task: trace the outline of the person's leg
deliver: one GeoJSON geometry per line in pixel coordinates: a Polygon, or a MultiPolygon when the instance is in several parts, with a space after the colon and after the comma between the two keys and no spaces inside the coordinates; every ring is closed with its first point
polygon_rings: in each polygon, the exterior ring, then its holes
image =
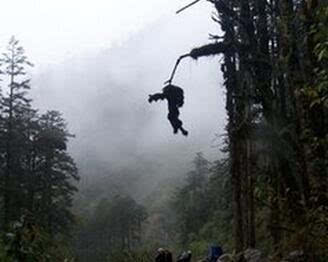
{"type": "Polygon", "coordinates": [[[189,132],[182,127],[183,122],[178,118],[179,114],[179,110],[175,107],[169,107],[169,111],[168,118],[173,128],[174,135],[175,134],[178,132],[179,128],[183,135],[187,136],[189,132]]]}
{"type": "Polygon", "coordinates": [[[180,129],[183,135],[186,136],[188,135],[188,131],[186,130],[181,126],[180,129]]]}
{"type": "Polygon", "coordinates": [[[168,119],[170,122],[173,128],[174,135],[175,134],[179,131],[178,130],[181,126],[182,122],[177,118],[177,114],[173,111],[169,111],[168,118],[168,119]]]}

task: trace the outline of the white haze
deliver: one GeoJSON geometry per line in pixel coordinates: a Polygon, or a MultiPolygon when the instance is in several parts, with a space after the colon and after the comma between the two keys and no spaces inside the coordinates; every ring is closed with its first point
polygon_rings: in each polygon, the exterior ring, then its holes
{"type": "MultiPolygon", "coordinates": [[[[61,61],[70,56],[82,54],[82,52],[109,47],[114,43],[123,42],[128,39],[131,34],[135,33],[164,15],[174,16],[174,11],[189,2],[189,0],[154,0],[156,1],[146,0],[68,0],[4,0],[0,3],[2,12],[0,18],[1,29],[0,36],[0,43],[5,44],[12,34],[21,40],[37,67],[56,62],[61,61]]],[[[209,5],[204,2],[199,4],[197,8],[192,11],[196,21],[202,11],[209,10],[209,5]]]]}
{"type": "Polygon", "coordinates": [[[142,169],[142,165],[147,165],[158,175],[168,173],[178,173],[186,169],[196,152],[203,151],[212,161],[220,156],[217,135],[223,133],[225,116],[222,83],[218,58],[209,58],[192,61],[187,59],[181,63],[175,78],[175,83],[185,89],[185,103],[180,116],[189,132],[190,136],[174,135],[167,119],[167,102],[147,103],[148,94],[160,91],[171,72],[178,56],[187,52],[192,48],[207,43],[209,33],[217,33],[218,29],[210,19],[211,6],[203,4],[190,9],[179,15],[175,15],[174,11],[189,1],[144,0],[112,1],[17,1],[11,0],[9,7],[19,6],[20,24],[16,20],[12,32],[7,28],[1,35],[1,42],[5,44],[4,35],[9,38],[10,34],[16,34],[27,51],[27,55],[37,65],[33,72],[33,89],[32,93],[36,106],[43,110],[54,109],[61,111],[69,124],[69,128],[77,137],[70,143],[70,150],[84,173],[96,175],[96,171],[89,170],[96,165],[102,166],[102,170],[129,168],[142,169]]]}

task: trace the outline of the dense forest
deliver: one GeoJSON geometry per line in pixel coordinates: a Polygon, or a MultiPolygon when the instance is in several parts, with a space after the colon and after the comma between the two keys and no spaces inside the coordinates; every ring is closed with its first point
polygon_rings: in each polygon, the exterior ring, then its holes
{"type": "MultiPolygon", "coordinates": [[[[254,262],[259,261],[284,261],[323,262],[328,260],[328,17],[328,1],[320,0],[206,0],[213,10],[211,18],[218,27],[217,34],[210,34],[209,42],[177,57],[171,76],[164,84],[163,92],[150,96],[149,102],[168,99],[169,122],[162,116],[161,120],[173,125],[174,133],[166,136],[180,136],[179,129],[187,142],[193,140],[191,128],[189,135],[182,127],[184,104],[188,103],[187,86],[180,82],[179,93],[166,95],[166,87],[173,86],[187,59],[213,61],[207,58],[212,56],[220,62],[216,72],[223,75],[226,121],[225,132],[217,136],[220,141],[216,159],[209,158],[206,152],[188,152],[189,160],[183,159],[177,167],[173,159],[186,152],[173,151],[160,163],[139,157],[136,161],[114,167],[93,156],[89,147],[81,158],[81,152],[75,162],[69,147],[71,140],[80,141],[70,131],[62,113],[56,110],[41,110],[33,106],[30,90],[32,86],[29,70],[33,67],[19,41],[13,36],[0,58],[0,99],[0,261],[17,261],[142,262],[155,261],[156,251],[159,247],[171,250],[175,259],[182,251],[191,250],[193,261],[205,261],[210,245],[220,245],[225,253],[218,261],[254,262]]],[[[131,157],[121,137],[123,131],[114,124],[108,128],[117,129],[118,147],[122,146],[117,155],[101,152],[103,159],[112,158],[118,161],[131,157]]],[[[177,15],[197,9],[200,0],[196,0],[177,11],[177,15]]],[[[141,125],[146,125],[148,115],[133,108],[135,117],[140,119],[141,125]]],[[[105,112],[112,118],[122,118],[120,113],[113,107],[105,112]]],[[[207,92],[205,84],[200,91],[207,92]]],[[[141,128],[136,134],[129,130],[138,138],[141,128]]],[[[146,94],[143,103],[148,104],[146,94]]],[[[148,108],[159,107],[157,103],[148,108]]],[[[191,47],[185,42],[186,50],[191,47]]]]}
{"type": "Polygon", "coordinates": [[[68,139],[72,136],[67,129],[66,123],[59,112],[50,110],[41,114],[32,105],[28,93],[30,86],[30,79],[26,78],[27,68],[33,66],[26,56],[24,49],[13,36],[8,43],[7,50],[1,57],[1,75],[4,85],[1,97],[1,155],[1,255],[1,261],[43,261],[51,257],[63,257],[66,251],[64,243],[70,234],[70,230],[75,220],[71,208],[74,194],[77,190],[75,183],[79,178],[75,163],[67,151],[68,139]]]}

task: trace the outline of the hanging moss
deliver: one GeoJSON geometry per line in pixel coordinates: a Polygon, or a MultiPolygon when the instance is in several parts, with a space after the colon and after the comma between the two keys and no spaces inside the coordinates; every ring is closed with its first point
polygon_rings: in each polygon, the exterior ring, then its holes
{"type": "Polygon", "coordinates": [[[220,54],[225,52],[227,48],[226,44],[225,44],[221,42],[216,42],[218,43],[213,43],[209,44],[196,48],[192,49],[191,53],[190,51],[190,55],[193,59],[197,59],[201,57],[215,55],[220,54]]]}

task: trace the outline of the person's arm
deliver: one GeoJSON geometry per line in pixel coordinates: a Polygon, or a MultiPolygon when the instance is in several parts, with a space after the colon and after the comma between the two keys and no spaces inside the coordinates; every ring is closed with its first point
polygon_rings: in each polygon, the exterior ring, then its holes
{"type": "Polygon", "coordinates": [[[163,100],[167,97],[162,93],[155,93],[157,94],[149,95],[149,97],[148,102],[150,103],[154,101],[155,101],[155,102],[159,100],[163,100]]]}

